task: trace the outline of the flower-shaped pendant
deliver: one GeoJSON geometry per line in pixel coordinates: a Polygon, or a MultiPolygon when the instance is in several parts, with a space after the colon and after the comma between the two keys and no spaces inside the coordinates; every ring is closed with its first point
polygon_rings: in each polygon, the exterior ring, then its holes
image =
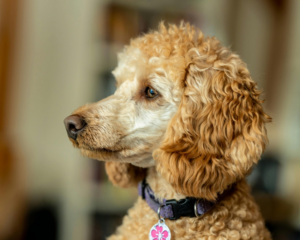
{"type": "Polygon", "coordinates": [[[171,234],[170,230],[166,224],[165,225],[165,221],[162,217],[158,222],[158,223],[154,225],[151,229],[149,233],[149,239],[152,240],[170,240],[171,238],[171,234]]]}

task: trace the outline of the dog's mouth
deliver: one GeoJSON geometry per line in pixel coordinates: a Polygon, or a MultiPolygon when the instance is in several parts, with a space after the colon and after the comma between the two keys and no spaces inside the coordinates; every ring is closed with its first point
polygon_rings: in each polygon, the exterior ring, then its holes
{"type": "Polygon", "coordinates": [[[122,151],[126,149],[116,150],[114,150],[106,148],[98,148],[82,147],[78,147],[81,149],[90,151],[94,152],[98,152],[111,153],[117,153],[122,151]]]}
{"type": "Polygon", "coordinates": [[[74,146],[75,147],[79,149],[92,152],[105,153],[109,154],[110,153],[117,153],[128,150],[130,149],[121,148],[123,149],[117,149],[105,148],[97,147],[87,146],[86,144],[78,143],[78,141],[73,139],[70,139],[74,146]]]}
{"type": "Polygon", "coordinates": [[[70,139],[74,147],[80,150],[81,154],[89,158],[96,159],[103,161],[117,161],[133,163],[140,164],[135,166],[147,167],[150,166],[154,166],[154,163],[148,160],[151,158],[152,154],[149,150],[149,146],[141,145],[141,141],[138,141],[140,145],[136,146],[127,146],[130,145],[123,142],[118,141],[114,144],[110,144],[113,146],[99,146],[100,140],[93,145],[93,141],[89,138],[88,139],[80,137],[75,140],[74,139],[70,139]]]}

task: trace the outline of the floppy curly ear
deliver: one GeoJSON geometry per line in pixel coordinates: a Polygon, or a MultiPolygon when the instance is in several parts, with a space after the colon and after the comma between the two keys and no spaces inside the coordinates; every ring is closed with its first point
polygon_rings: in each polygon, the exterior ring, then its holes
{"type": "Polygon", "coordinates": [[[139,181],[143,180],[145,178],[146,174],[146,169],[134,166],[132,164],[128,163],[110,162],[106,162],[105,164],[105,168],[108,175],[110,181],[116,186],[124,188],[132,187],[137,185],[139,181]]]}
{"type": "Polygon", "coordinates": [[[191,48],[185,56],[187,63],[187,74],[184,80],[185,88],[178,111],[169,124],[165,139],[160,148],[154,152],[154,157],[157,161],[157,169],[168,182],[179,192],[185,195],[213,200],[231,184],[244,177],[250,170],[252,165],[258,161],[268,140],[264,123],[272,121],[270,117],[264,113],[259,97],[260,93],[256,88],[256,84],[251,78],[245,64],[241,61],[239,57],[220,45],[218,40],[212,38],[207,40],[200,47],[191,48]]]}

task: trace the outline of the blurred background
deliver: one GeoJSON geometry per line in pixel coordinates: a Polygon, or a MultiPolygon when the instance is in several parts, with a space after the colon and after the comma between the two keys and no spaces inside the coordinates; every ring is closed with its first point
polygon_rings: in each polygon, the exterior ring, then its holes
{"type": "Polygon", "coordinates": [[[74,149],[68,139],[62,120],[78,107],[86,103],[98,101],[114,92],[114,80],[111,72],[117,64],[117,54],[132,38],[157,27],[161,19],[168,23],[179,23],[181,19],[188,21],[200,28],[207,35],[214,35],[239,55],[247,63],[253,78],[263,90],[266,111],[273,117],[273,123],[268,125],[268,131],[270,143],[262,159],[248,179],[274,239],[300,239],[300,79],[300,0],[244,0],[154,1],[72,0],[1,0],[0,11],[0,195],[0,240],[30,239],[57,240],[100,240],[110,235],[121,222],[123,216],[137,197],[137,189],[122,190],[114,187],[108,182],[102,162],[81,157],[78,150],[74,149]]]}

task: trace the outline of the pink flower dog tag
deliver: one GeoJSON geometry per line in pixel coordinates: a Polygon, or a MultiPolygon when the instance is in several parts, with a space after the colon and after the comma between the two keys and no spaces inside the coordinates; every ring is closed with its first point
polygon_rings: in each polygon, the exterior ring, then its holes
{"type": "Polygon", "coordinates": [[[171,238],[171,234],[170,230],[166,224],[165,225],[165,221],[162,217],[158,222],[158,223],[154,225],[151,229],[149,233],[149,239],[152,240],[170,240],[171,238]]]}

